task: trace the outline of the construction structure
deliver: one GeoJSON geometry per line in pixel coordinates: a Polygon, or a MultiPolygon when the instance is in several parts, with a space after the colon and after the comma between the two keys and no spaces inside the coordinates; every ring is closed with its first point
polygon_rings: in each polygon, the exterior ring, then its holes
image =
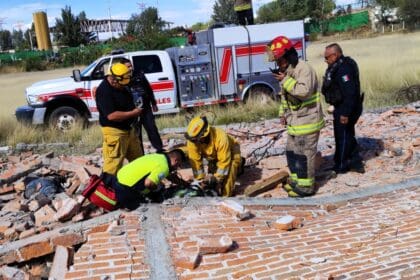
{"type": "Polygon", "coordinates": [[[48,24],[47,17],[46,13],[42,11],[38,12],[33,13],[33,19],[35,30],[37,42],[38,49],[41,50],[51,50],[52,48],[48,24]]]}

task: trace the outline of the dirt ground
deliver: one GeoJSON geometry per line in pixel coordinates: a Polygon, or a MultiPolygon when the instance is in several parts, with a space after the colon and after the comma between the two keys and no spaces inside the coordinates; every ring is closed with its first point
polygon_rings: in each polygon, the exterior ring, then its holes
{"type": "Polygon", "coordinates": [[[26,104],[25,89],[32,84],[43,80],[59,78],[70,76],[73,68],[62,68],[64,69],[59,69],[47,71],[27,72],[20,73],[0,74],[0,103],[1,108],[0,112],[1,116],[10,115],[14,113],[16,107],[21,106],[26,104]]]}

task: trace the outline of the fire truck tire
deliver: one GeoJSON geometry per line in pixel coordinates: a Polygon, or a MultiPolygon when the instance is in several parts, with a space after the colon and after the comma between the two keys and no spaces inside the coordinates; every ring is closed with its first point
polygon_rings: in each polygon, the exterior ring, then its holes
{"type": "Polygon", "coordinates": [[[263,104],[267,104],[275,100],[275,98],[272,91],[269,87],[263,86],[253,86],[249,91],[245,100],[245,102],[253,102],[253,103],[257,102],[263,104]]]}
{"type": "Polygon", "coordinates": [[[50,115],[49,117],[49,121],[48,122],[50,126],[63,131],[69,130],[78,122],[82,121],[82,118],[80,114],[75,108],[67,106],[62,106],[64,107],[59,107],[53,110],[50,115]]]}

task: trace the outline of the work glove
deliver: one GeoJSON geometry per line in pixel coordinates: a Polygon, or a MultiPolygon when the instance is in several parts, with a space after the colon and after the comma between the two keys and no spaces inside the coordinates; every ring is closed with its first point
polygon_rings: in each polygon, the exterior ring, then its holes
{"type": "Polygon", "coordinates": [[[136,109],[137,108],[141,110],[143,109],[143,99],[140,95],[140,98],[139,96],[135,102],[136,109]]]}

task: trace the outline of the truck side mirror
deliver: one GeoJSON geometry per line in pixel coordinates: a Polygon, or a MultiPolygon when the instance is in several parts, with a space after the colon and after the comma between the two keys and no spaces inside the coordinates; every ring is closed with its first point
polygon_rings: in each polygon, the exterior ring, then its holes
{"type": "Polygon", "coordinates": [[[74,71],[73,69],[73,78],[76,82],[80,82],[82,80],[81,77],[80,71],[79,69],[75,69],[74,71]]]}

